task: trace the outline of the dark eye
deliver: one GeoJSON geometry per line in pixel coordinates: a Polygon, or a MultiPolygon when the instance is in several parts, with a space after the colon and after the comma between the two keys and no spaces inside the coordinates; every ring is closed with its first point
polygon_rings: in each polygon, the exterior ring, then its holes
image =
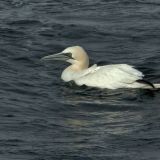
{"type": "Polygon", "coordinates": [[[72,53],[65,53],[66,56],[70,58],[72,58],[72,53]]]}

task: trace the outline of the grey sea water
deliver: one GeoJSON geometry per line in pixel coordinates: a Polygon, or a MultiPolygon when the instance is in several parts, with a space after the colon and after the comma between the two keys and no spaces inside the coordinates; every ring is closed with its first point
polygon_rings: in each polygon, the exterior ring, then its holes
{"type": "Polygon", "coordinates": [[[91,64],[98,63],[99,65],[121,63],[127,63],[135,66],[140,70],[145,73],[146,79],[155,82],[160,82],[160,0],[80,0],[76,1],[72,0],[67,1],[63,0],[1,0],[0,3],[0,160],[121,160],[160,160],[160,91],[153,92],[146,90],[129,90],[125,89],[113,90],[101,90],[74,86],[63,82],[60,79],[61,72],[67,65],[60,62],[41,63],[40,58],[47,55],[59,52],[68,46],[79,45],[84,47],[88,53],[90,57],[91,64]]]}

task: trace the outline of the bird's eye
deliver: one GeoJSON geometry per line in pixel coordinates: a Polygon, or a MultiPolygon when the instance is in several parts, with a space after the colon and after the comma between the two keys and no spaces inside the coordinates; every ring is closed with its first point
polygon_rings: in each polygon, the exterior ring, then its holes
{"type": "Polygon", "coordinates": [[[66,56],[70,58],[72,58],[72,53],[68,52],[70,53],[65,53],[66,56]]]}

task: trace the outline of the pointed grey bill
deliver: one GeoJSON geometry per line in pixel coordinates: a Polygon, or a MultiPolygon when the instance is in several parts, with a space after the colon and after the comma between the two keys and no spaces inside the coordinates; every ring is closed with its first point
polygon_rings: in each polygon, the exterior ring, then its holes
{"type": "Polygon", "coordinates": [[[69,59],[69,57],[63,53],[62,52],[60,53],[46,56],[40,59],[43,60],[56,60],[65,61],[69,59]]]}

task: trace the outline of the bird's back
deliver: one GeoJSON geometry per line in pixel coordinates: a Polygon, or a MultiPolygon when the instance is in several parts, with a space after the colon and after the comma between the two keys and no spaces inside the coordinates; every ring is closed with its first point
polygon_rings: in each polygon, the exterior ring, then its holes
{"type": "Polygon", "coordinates": [[[75,80],[76,84],[81,85],[85,85],[93,87],[104,88],[114,89],[119,88],[125,88],[135,82],[136,80],[141,79],[142,79],[143,75],[141,72],[135,69],[131,66],[126,64],[115,64],[117,65],[112,65],[100,66],[92,69],[88,68],[89,69],[86,69],[91,71],[89,72],[83,76],[75,80]]]}

